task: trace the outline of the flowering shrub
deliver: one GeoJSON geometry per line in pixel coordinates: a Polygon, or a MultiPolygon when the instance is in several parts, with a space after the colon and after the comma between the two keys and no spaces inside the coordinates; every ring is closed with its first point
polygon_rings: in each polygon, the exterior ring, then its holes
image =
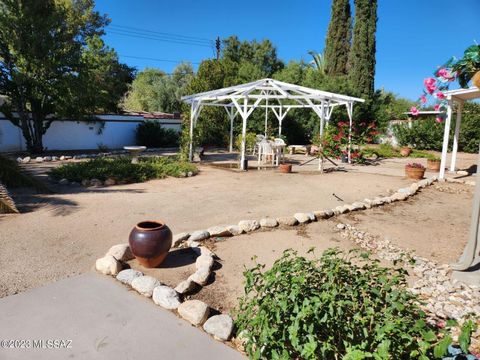
{"type": "Polygon", "coordinates": [[[406,166],[406,167],[411,168],[425,169],[425,168],[422,164],[418,163],[408,163],[406,166]]]}

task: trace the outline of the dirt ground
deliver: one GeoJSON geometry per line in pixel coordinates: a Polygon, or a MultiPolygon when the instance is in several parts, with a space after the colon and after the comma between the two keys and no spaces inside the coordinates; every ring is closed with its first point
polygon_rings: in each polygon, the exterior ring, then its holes
{"type": "MultiPolygon", "coordinates": [[[[39,194],[15,191],[13,195],[23,214],[0,216],[0,297],[11,295],[56,280],[91,270],[96,259],[104,254],[111,245],[127,242],[129,232],[136,223],[148,219],[161,219],[169,225],[174,233],[207,228],[214,225],[236,223],[240,220],[291,215],[295,212],[319,210],[383,194],[412,183],[402,177],[365,173],[357,169],[323,174],[316,172],[281,174],[275,171],[251,171],[244,173],[202,166],[200,174],[192,178],[155,180],[144,183],[102,188],[88,188],[64,186],[56,188],[54,194],[39,194]]],[[[424,193],[405,203],[390,206],[383,210],[368,211],[349,220],[360,224],[365,230],[391,236],[393,240],[410,247],[417,247],[427,256],[437,256],[441,259],[455,260],[463,247],[468,231],[472,195],[468,191],[460,194],[438,192],[438,196],[426,189],[424,193]],[[448,245],[448,251],[436,250],[437,244],[448,245]]],[[[257,255],[260,262],[272,263],[285,248],[293,247],[303,252],[313,246],[322,249],[332,245],[350,247],[332,234],[329,221],[309,225],[304,231],[282,230],[232,238],[216,244],[216,250],[221,259],[216,281],[212,287],[208,286],[197,296],[209,296],[208,288],[223,289],[228,295],[223,306],[232,306],[241,287],[240,274],[253,255],[257,255]]],[[[182,260],[185,254],[178,253],[178,260],[161,268],[161,280],[173,286],[192,272],[193,260],[182,260]]]]}

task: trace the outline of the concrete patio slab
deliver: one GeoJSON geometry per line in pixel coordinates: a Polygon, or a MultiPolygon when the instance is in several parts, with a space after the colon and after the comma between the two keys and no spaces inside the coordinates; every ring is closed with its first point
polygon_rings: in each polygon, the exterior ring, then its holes
{"type": "Polygon", "coordinates": [[[170,312],[162,309],[149,300],[127,289],[110,278],[89,272],[20,294],[0,299],[0,339],[2,343],[0,350],[0,359],[122,359],[243,359],[241,354],[225,345],[212,339],[209,335],[193,327],[170,312]],[[47,340],[63,340],[63,343],[48,343],[47,340]],[[4,348],[10,345],[30,348],[4,348]],[[15,344],[3,340],[21,340],[15,344]],[[70,348],[48,348],[57,346],[70,348]]]}

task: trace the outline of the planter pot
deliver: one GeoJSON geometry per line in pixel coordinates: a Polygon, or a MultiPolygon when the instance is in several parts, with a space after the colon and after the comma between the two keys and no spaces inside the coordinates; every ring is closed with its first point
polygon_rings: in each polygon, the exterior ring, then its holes
{"type": "Polygon", "coordinates": [[[472,78],[472,81],[473,85],[480,89],[480,71],[477,71],[472,78]]]}
{"type": "Polygon", "coordinates": [[[425,171],[425,168],[417,168],[406,166],[405,167],[405,171],[406,177],[410,179],[419,180],[423,179],[425,171]]]}
{"type": "Polygon", "coordinates": [[[341,162],[344,163],[348,163],[348,155],[346,154],[342,154],[341,158],[341,162]]]}
{"type": "Polygon", "coordinates": [[[427,169],[434,171],[438,171],[440,170],[440,166],[441,160],[433,159],[427,159],[427,169]]]}
{"type": "Polygon", "coordinates": [[[144,221],[137,224],[132,230],[129,237],[129,244],[133,254],[139,262],[139,263],[148,268],[158,267],[165,259],[172,245],[172,233],[168,226],[161,222],[157,221],[144,221]]]}
{"type": "Polygon", "coordinates": [[[402,147],[400,150],[400,152],[401,156],[406,157],[407,157],[411,154],[412,150],[410,147],[402,147]]]}
{"type": "Polygon", "coordinates": [[[279,171],[282,173],[291,173],[292,169],[292,164],[280,164],[279,167],[279,171]]]}

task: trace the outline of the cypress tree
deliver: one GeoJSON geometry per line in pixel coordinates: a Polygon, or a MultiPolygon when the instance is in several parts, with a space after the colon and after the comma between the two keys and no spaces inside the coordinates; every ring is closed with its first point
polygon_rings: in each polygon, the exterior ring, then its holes
{"type": "Polygon", "coordinates": [[[331,17],[328,29],[325,46],[325,59],[326,73],[329,75],[345,75],[347,72],[347,65],[350,48],[351,34],[351,17],[350,0],[333,0],[331,12],[331,17]]]}
{"type": "Polygon", "coordinates": [[[376,32],[377,16],[377,0],[355,0],[355,19],[353,31],[353,41],[348,63],[349,69],[349,77],[352,85],[357,91],[357,95],[370,99],[374,93],[374,88],[376,44],[375,36],[376,32]]]}

